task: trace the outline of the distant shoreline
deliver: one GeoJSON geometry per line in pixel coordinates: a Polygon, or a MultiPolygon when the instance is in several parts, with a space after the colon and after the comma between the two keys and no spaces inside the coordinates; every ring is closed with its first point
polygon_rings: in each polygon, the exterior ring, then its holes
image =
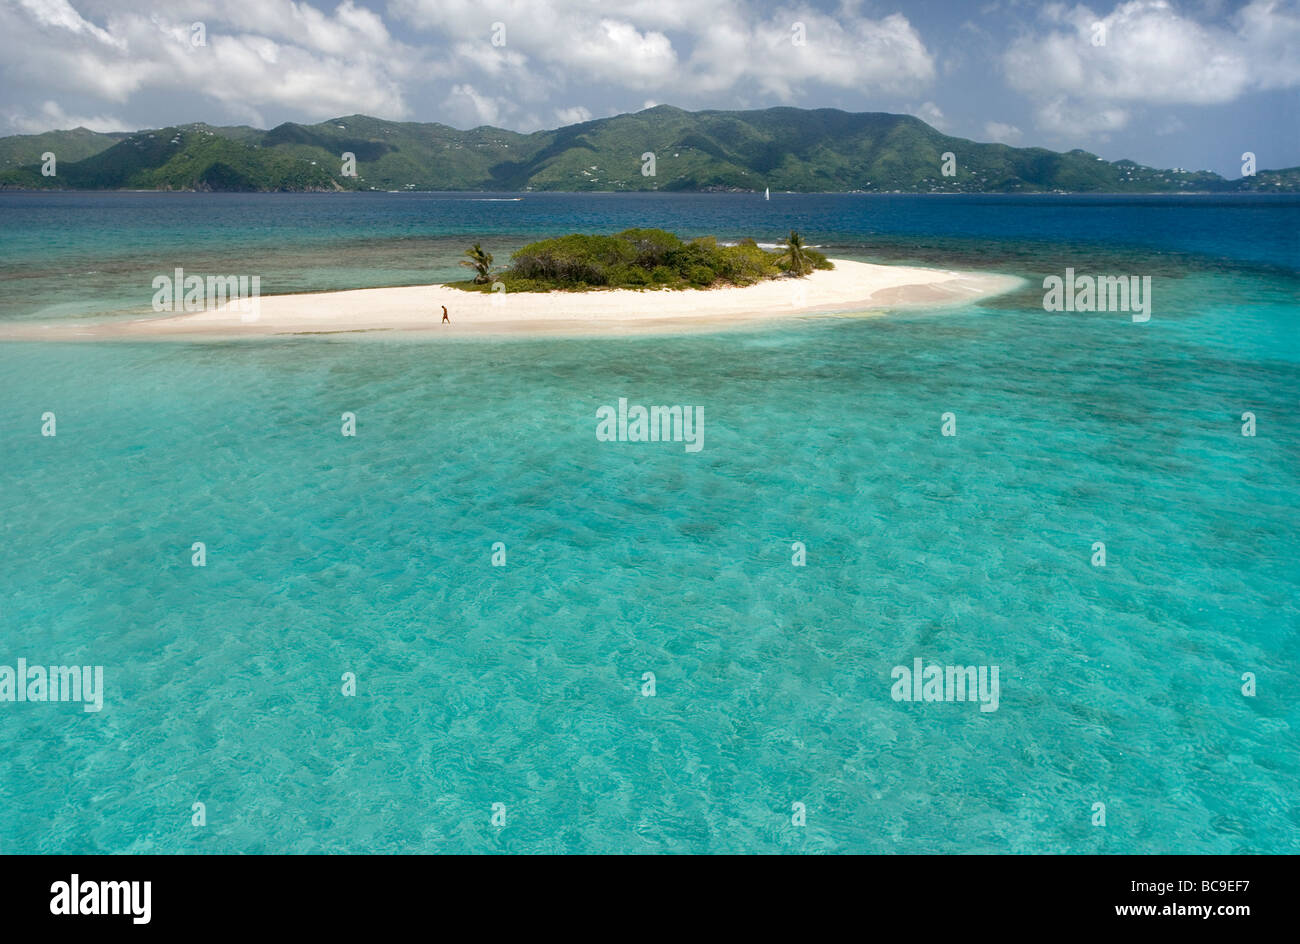
{"type": "MultiPolygon", "coordinates": [[[[692,196],[709,195],[762,196],[762,191],[730,190],[540,190],[516,191],[462,190],[341,190],[328,189],[268,190],[134,189],[40,188],[0,185],[0,193],[47,194],[120,194],[225,195],[236,196],[259,195],[335,195],[342,196],[373,195],[400,196],[434,194],[477,195],[511,194],[521,199],[531,196],[562,195],[692,196]]],[[[1105,191],[1029,191],[1019,190],[997,191],[900,191],[896,190],[800,191],[774,191],[772,196],[905,196],[920,197],[999,196],[1048,197],[1059,196],[1136,197],[1170,197],[1209,196],[1234,198],[1299,196],[1300,190],[1278,188],[1273,190],[1105,191]]]]}
{"type": "Polygon", "coordinates": [[[880,265],[837,259],[833,270],[819,270],[804,278],[767,280],[750,286],[679,290],[629,289],[478,294],[440,284],[261,296],[254,316],[225,305],[213,310],[170,316],[94,322],[10,323],[0,326],[0,340],[85,341],[124,339],[219,339],[374,333],[440,338],[525,335],[592,336],[680,333],[717,330],[802,317],[873,316],[891,309],[945,306],[968,303],[1016,289],[1024,281],[1016,276],[903,266],[880,265]],[[449,308],[450,324],[441,324],[441,306],[449,308]]]}
{"type": "MultiPolygon", "coordinates": [[[[1224,153],[1218,146],[1187,158],[1188,164],[1216,163],[1219,170],[1153,167],[1125,158],[1111,160],[1079,148],[1063,151],[951,136],[913,115],[820,108],[707,109],[692,111],[663,104],[526,133],[487,125],[460,129],[436,122],[395,122],[358,113],[311,123],[283,122],[270,129],[191,122],[130,131],[96,132],[81,128],[0,137],[0,184],[33,189],[64,187],[81,191],[150,188],[216,192],[446,192],[443,188],[477,192],[680,193],[885,193],[902,194],[1129,193],[1143,196],[1164,193],[1300,192],[1300,166],[1260,167],[1253,152],[1224,153]]],[[[1292,151],[1264,155],[1269,164],[1287,163],[1292,151]]]]}

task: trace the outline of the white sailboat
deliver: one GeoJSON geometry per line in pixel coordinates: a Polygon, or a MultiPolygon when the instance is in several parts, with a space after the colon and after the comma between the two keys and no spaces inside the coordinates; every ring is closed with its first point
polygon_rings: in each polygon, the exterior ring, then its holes
{"type": "Polygon", "coordinates": [[[765,188],[765,201],[770,200],[770,188],[765,188]]]}

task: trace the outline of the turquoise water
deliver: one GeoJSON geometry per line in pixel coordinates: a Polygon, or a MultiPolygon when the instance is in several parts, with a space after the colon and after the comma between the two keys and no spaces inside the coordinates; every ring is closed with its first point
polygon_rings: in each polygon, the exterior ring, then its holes
{"type": "MultiPolygon", "coordinates": [[[[705,195],[653,206],[688,231],[775,237],[790,219],[844,256],[958,263],[1037,278],[1065,269],[1153,275],[1156,313],[1142,326],[1119,314],[1044,313],[1036,286],[976,307],[683,338],[421,342],[384,339],[209,343],[0,344],[0,575],[0,662],[105,665],[105,709],[0,701],[0,852],[1300,852],[1299,676],[1300,346],[1293,203],[1141,201],[789,198],[779,224],[765,207],[705,195]],[[597,442],[594,411],[619,399],[704,407],[706,447],[597,442]],[[891,700],[891,669],[913,661],[1001,667],[1000,708],[891,700]],[[207,543],[207,567],[190,566],[192,542],[207,543]],[[807,544],[807,567],[791,567],[791,542],[807,544]],[[343,411],[357,414],[356,438],[339,435],[343,411]],[[57,437],[39,435],[43,412],[57,413],[57,437]],[[1106,542],[1107,567],[1090,566],[1093,541],[1106,542]],[[957,437],[940,436],[941,413],[957,415],[957,437]],[[1258,436],[1241,436],[1242,412],[1257,414],[1258,436]],[[807,805],[807,827],[790,824],[793,802],[807,805]],[[490,566],[495,541],[507,545],[507,566],[490,566]],[[190,825],[195,801],[207,804],[207,826],[190,825]],[[1242,696],[1242,673],[1257,674],[1256,697],[1242,696]],[[656,696],[641,696],[642,673],[656,673],[656,696]],[[356,697],[340,694],[344,672],[357,675],[356,697]],[[1090,823],[1095,802],[1107,804],[1106,827],[1090,823]]],[[[0,308],[6,318],[89,311],[52,274],[99,265],[115,298],[130,298],[139,270],[130,253],[158,252],[187,224],[158,203],[142,218],[107,195],[81,195],[83,228],[0,197],[7,275],[26,270],[24,302],[0,308]],[[119,239],[103,237],[95,214],[118,218],[119,239]]],[[[273,215],[249,221],[249,246],[227,248],[228,221],[187,235],[181,262],[232,253],[305,276],[340,259],[339,284],[357,284],[347,246],[413,244],[393,266],[444,265],[476,225],[521,241],[535,224],[445,206],[427,234],[397,235],[414,203],[349,229],[324,200],[296,205],[302,238],[280,251],[253,238],[273,215]]],[[[660,220],[642,203],[550,196],[551,232],[579,228],[603,206],[602,229],[660,220]]]]}

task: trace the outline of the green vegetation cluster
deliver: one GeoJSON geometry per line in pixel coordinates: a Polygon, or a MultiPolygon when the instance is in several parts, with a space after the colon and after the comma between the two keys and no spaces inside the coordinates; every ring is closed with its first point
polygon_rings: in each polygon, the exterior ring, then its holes
{"type": "Polygon", "coordinates": [[[510,266],[496,273],[492,269],[492,256],[475,243],[461,264],[475,271],[474,279],[450,284],[469,291],[490,291],[499,283],[509,292],[627,288],[697,289],[723,285],[742,286],[782,276],[805,276],[815,269],[830,269],[834,267],[824,255],[805,246],[799,234],[793,231],[780,251],[766,251],[749,238],[735,245],[719,245],[712,235],[687,241],[661,229],[634,228],[612,235],[571,234],[532,243],[512,253],[510,266]]]}
{"type": "Polygon", "coordinates": [[[662,104],[647,110],[526,134],[485,126],[463,131],[438,124],[391,122],[355,114],[308,126],[289,122],[270,130],[192,124],[131,133],[100,134],[83,129],[0,138],[0,188],[258,190],[634,191],[861,192],[955,193],[994,192],[1295,192],[1300,185],[1300,169],[1261,170],[1253,177],[1228,181],[1209,171],[1162,170],[1127,161],[1108,162],[1079,149],[1065,153],[976,142],[948,136],[912,116],[781,107],[757,111],[686,111],[662,104]],[[57,176],[42,176],[42,155],[48,152],[58,156],[57,176]],[[655,155],[653,173],[646,174],[645,153],[655,155]]]}

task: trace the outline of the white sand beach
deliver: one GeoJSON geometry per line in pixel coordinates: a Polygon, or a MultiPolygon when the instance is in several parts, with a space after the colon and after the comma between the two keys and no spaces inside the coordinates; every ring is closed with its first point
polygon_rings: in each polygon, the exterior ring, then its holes
{"type": "Polygon", "coordinates": [[[1014,289],[1022,280],[1012,276],[834,260],[834,270],[817,271],[802,279],[778,279],[749,286],[691,290],[607,290],[537,293],[473,293],[439,284],[317,293],[261,296],[255,313],[242,312],[229,305],[195,313],[93,322],[0,325],[0,339],[53,340],[86,340],[124,338],[216,338],[390,332],[415,333],[437,337],[525,334],[589,335],[667,333],[725,328],[794,317],[871,316],[893,309],[967,303],[1014,289]],[[450,324],[440,323],[444,304],[450,313],[450,324]]]}

